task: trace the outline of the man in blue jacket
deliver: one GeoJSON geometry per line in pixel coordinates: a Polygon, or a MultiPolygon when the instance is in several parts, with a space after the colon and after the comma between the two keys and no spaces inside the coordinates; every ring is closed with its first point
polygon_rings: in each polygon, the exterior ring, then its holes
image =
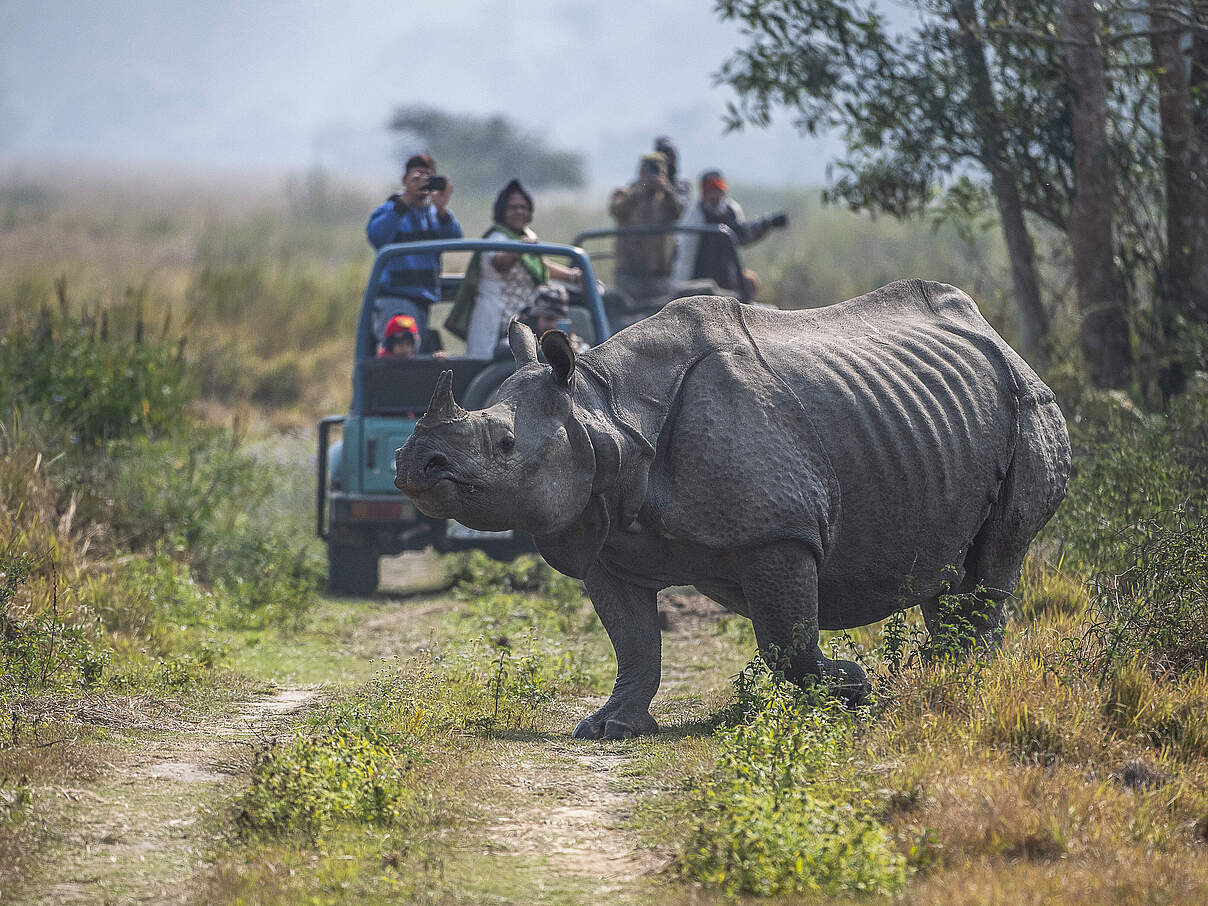
{"type": "MultiPolygon", "coordinates": [[[[407,159],[402,177],[403,193],[392,195],[370,215],[367,227],[368,239],[375,249],[391,244],[436,239],[463,238],[462,228],[447,206],[454,186],[446,178],[436,176],[436,167],[432,158],[424,152],[407,159]]],[[[406,314],[414,317],[419,327],[419,337],[425,337],[429,306],[440,299],[440,256],[436,254],[416,254],[394,259],[382,272],[379,293],[374,310],[374,332],[380,342],[386,325],[395,315],[406,314]]]]}

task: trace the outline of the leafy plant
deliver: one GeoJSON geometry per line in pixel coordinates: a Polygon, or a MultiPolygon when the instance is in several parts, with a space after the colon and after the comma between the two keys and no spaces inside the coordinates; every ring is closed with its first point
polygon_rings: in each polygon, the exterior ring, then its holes
{"type": "Polygon", "coordinates": [[[802,690],[778,680],[759,658],[740,673],[735,682],[736,702],[727,714],[739,722],[716,730],[719,752],[712,770],[690,793],[693,823],[680,848],[676,866],[683,875],[721,889],[731,897],[750,892],[762,896],[810,893],[891,893],[906,883],[906,859],[894,849],[888,832],[874,816],[874,809],[845,774],[844,764],[855,730],[853,719],[820,689],[802,690]]]}
{"type": "Polygon", "coordinates": [[[164,433],[180,426],[188,393],[178,343],[146,337],[141,320],[132,339],[109,338],[93,320],[68,316],[64,295],[63,312],[55,317],[45,308],[36,327],[12,331],[0,338],[0,387],[6,388],[0,406],[32,410],[44,419],[68,429],[77,442],[89,448],[112,438],[164,433]]]}
{"type": "Polygon", "coordinates": [[[557,572],[541,558],[531,554],[523,555],[508,563],[494,560],[481,551],[474,550],[458,554],[446,560],[445,573],[457,596],[467,600],[493,593],[511,593],[543,596],[561,604],[578,604],[584,597],[581,583],[557,572]]]}
{"type": "Polygon", "coordinates": [[[369,725],[313,735],[300,734],[255,753],[251,785],[242,798],[238,821],[245,830],[279,832],[298,830],[315,833],[332,824],[347,820],[391,826],[399,815],[401,802],[407,797],[403,779],[407,766],[406,750],[401,750],[395,740],[369,725]]]}
{"type": "Polygon", "coordinates": [[[1129,404],[1114,397],[1095,395],[1073,404],[1070,425],[1076,460],[1065,499],[1044,535],[1059,542],[1065,563],[1091,571],[1122,572],[1133,566],[1129,555],[1140,530],[1165,523],[1168,514],[1203,507],[1208,497],[1208,464],[1202,426],[1205,421],[1195,399],[1184,400],[1171,416],[1142,416],[1129,404]]]}
{"type": "Polygon", "coordinates": [[[152,550],[187,558],[191,565],[183,579],[211,586],[217,598],[210,615],[219,614],[228,625],[257,626],[272,624],[297,625],[315,604],[325,568],[308,532],[302,541],[299,521],[272,509],[277,486],[285,483],[284,469],[263,462],[241,448],[234,435],[213,429],[196,431],[191,437],[140,439],[110,446],[112,457],[97,466],[80,506],[89,519],[108,525],[122,548],[152,550]]]}
{"type": "Polygon", "coordinates": [[[1208,668],[1208,512],[1193,513],[1179,509],[1165,521],[1147,520],[1134,527],[1131,542],[1125,546],[1131,564],[1123,571],[1102,573],[1094,580],[1092,593],[1094,608],[1085,633],[1084,664],[1102,684],[1121,666],[1137,659],[1156,675],[1190,673],[1208,668]]]}
{"type": "Polygon", "coordinates": [[[91,637],[93,628],[84,614],[60,607],[59,575],[52,574],[51,604],[47,611],[19,615],[12,612],[13,601],[19,588],[28,580],[36,562],[31,555],[0,552],[0,694],[0,702],[48,689],[87,688],[97,685],[109,656],[95,647],[91,637]]]}

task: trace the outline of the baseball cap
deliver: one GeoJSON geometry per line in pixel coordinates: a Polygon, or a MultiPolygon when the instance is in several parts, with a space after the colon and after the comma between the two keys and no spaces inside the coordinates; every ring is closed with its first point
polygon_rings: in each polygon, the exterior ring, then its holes
{"type": "Polygon", "coordinates": [[[384,334],[385,339],[389,339],[396,334],[404,332],[409,332],[415,340],[418,338],[418,326],[414,317],[406,314],[400,314],[392,317],[385,327],[384,334]]]}

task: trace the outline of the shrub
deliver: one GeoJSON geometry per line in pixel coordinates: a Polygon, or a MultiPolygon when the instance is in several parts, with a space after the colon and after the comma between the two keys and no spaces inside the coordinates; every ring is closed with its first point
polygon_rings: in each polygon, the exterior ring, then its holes
{"type": "Polygon", "coordinates": [[[325,567],[309,532],[300,540],[301,524],[273,508],[277,488],[286,482],[285,468],[264,463],[241,449],[234,436],[213,429],[196,431],[191,437],[134,440],[110,446],[111,456],[94,469],[80,506],[90,519],[109,526],[119,547],[188,556],[192,566],[185,577],[212,586],[219,599],[209,611],[229,625],[297,624],[317,602],[325,567]]]}
{"type": "Polygon", "coordinates": [[[329,701],[309,716],[306,727],[260,749],[255,755],[250,786],[238,802],[238,822],[245,833],[301,831],[313,835],[342,822],[358,822],[390,826],[399,820],[410,797],[409,772],[425,759],[423,749],[441,732],[440,721],[433,719],[432,707],[440,708],[441,696],[433,694],[438,672],[433,662],[420,663],[414,671],[380,674],[349,695],[329,701]]]}
{"type": "Polygon", "coordinates": [[[246,831],[284,832],[298,830],[314,834],[334,823],[349,821],[390,825],[398,818],[407,792],[402,779],[407,767],[406,753],[394,739],[367,725],[311,735],[299,734],[282,743],[276,742],[255,754],[251,785],[241,800],[238,821],[246,831]]]}
{"type": "Polygon", "coordinates": [[[891,893],[905,884],[907,860],[893,848],[888,830],[875,819],[875,809],[844,775],[843,764],[852,744],[854,721],[820,690],[803,691],[777,680],[759,659],[741,673],[736,681],[736,703],[729,713],[741,722],[715,731],[720,750],[712,771],[690,793],[695,820],[680,848],[677,865],[681,874],[722,889],[728,896],[750,893],[767,896],[799,893],[891,893]]]}
{"type": "Polygon", "coordinates": [[[44,611],[15,607],[17,592],[30,578],[37,562],[31,555],[10,550],[0,552],[0,702],[7,705],[32,693],[94,687],[98,685],[109,657],[108,653],[94,644],[95,624],[83,609],[70,610],[60,598],[58,573],[51,574],[50,606],[44,611]]]}
{"type": "Polygon", "coordinates": [[[584,599],[582,584],[557,572],[538,556],[529,554],[519,556],[514,561],[504,562],[493,560],[481,551],[474,550],[458,554],[447,559],[445,564],[446,578],[458,596],[466,600],[497,592],[540,595],[560,603],[578,603],[584,599]]]}
{"type": "Polygon", "coordinates": [[[1202,509],[1208,497],[1208,460],[1201,445],[1205,439],[1197,400],[1185,400],[1172,416],[1141,416],[1117,405],[1069,423],[1076,458],[1066,497],[1045,533],[1061,542],[1066,563],[1095,570],[1122,572],[1130,567],[1129,540],[1136,537],[1136,528],[1164,523],[1171,512],[1202,509]]]}
{"type": "Polygon", "coordinates": [[[5,398],[0,398],[0,406],[30,410],[46,420],[70,430],[80,445],[95,446],[110,438],[163,433],[180,426],[188,394],[177,342],[145,338],[141,321],[134,338],[129,340],[109,339],[91,322],[62,315],[55,317],[45,310],[38,326],[0,335],[0,386],[6,389],[5,398]]]}
{"type": "Polygon", "coordinates": [[[1094,609],[1086,631],[1085,664],[1102,683],[1120,666],[1138,658],[1156,675],[1168,673],[1183,674],[1208,668],[1208,510],[1193,514],[1179,509],[1163,522],[1149,521],[1137,525],[1125,553],[1130,565],[1122,571],[1102,574],[1093,583],[1094,609]]]}
{"type": "Polygon", "coordinates": [[[307,614],[318,602],[318,594],[326,574],[326,566],[310,545],[298,546],[295,539],[285,532],[248,526],[216,546],[215,554],[225,553],[215,585],[226,595],[231,608],[231,625],[257,627],[273,625],[296,629],[300,627],[307,614]]]}

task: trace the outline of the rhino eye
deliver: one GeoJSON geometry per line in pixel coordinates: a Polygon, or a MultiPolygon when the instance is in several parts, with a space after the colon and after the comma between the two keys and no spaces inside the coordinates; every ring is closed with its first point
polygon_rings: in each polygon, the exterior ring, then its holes
{"type": "Polygon", "coordinates": [[[509,454],[514,448],[515,443],[514,438],[511,434],[506,434],[498,441],[498,448],[502,453],[509,454]]]}

